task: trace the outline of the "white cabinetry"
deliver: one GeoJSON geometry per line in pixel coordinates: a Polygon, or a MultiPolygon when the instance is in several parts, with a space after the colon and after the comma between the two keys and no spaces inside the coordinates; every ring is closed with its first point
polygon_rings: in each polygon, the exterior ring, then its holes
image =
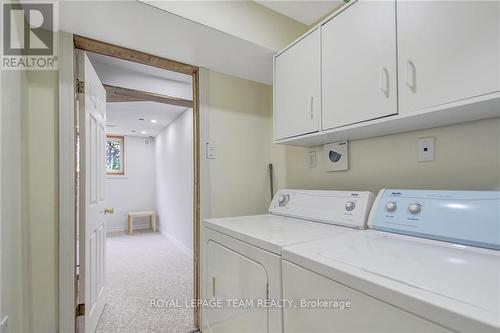
{"type": "Polygon", "coordinates": [[[395,114],[397,113],[396,28],[396,2],[392,1],[359,1],[326,23],[322,27],[322,129],[329,129],[395,114]]]}
{"type": "Polygon", "coordinates": [[[500,91],[500,1],[398,1],[397,10],[397,22],[399,65],[399,113],[409,113],[452,102],[500,91]]]}
{"type": "Polygon", "coordinates": [[[274,78],[274,140],[278,143],[307,146],[345,140],[352,140],[429,128],[500,116],[500,1],[417,1],[393,0],[383,1],[353,0],[321,22],[307,34],[275,57],[274,78]]]}
{"type": "Polygon", "coordinates": [[[319,130],[320,109],[321,105],[320,94],[320,32],[318,28],[307,35],[292,46],[275,57],[274,68],[274,136],[275,140],[293,137],[299,135],[315,132],[319,130]]]}

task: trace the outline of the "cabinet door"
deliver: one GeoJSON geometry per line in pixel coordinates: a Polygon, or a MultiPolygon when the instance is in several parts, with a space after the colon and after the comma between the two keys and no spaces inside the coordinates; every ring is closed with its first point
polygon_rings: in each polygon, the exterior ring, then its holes
{"type": "Polygon", "coordinates": [[[317,29],[308,35],[275,58],[274,79],[274,138],[277,140],[304,134],[319,131],[320,98],[320,31],[317,29]]]}
{"type": "Polygon", "coordinates": [[[430,107],[490,93],[500,91],[500,1],[399,1],[397,8],[397,20],[398,36],[400,113],[413,112],[430,107]]]}
{"type": "Polygon", "coordinates": [[[322,129],[328,129],[395,114],[397,113],[396,50],[396,6],[395,1],[358,1],[322,26],[322,129]]]}

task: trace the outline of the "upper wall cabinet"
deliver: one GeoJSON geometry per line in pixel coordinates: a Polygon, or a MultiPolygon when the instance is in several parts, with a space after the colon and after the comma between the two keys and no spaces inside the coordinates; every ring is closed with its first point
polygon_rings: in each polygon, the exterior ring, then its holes
{"type": "Polygon", "coordinates": [[[353,140],[448,125],[482,119],[500,117],[500,1],[476,1],[368,0],[352,0],[321,22],[302,38],[275,57],[274,78],[274,140],[278,143],[306,146],[313,146],[336,141],[353,140]]]}
{"type": "Polygon", "coordinates": [[[410,113],[452,102],[500,91],[500,1],[397,1],[397,25],[399,60],[399,113],[410,113]]]}
{"type": "Polygon", "coordinates": [[[322,30],[322,129],[329,129],[395,114],[397,113],[397,85],[396,17],[396,1],[359,1],[324,24],[322,30]]]}
{"type": "Polygon", "coordinates": [[[320,32],[318,28],[275,57],[274,64],[274,137],[277,140],[319,131],[320,109],[321,105],[320,94],[320,32]]]}

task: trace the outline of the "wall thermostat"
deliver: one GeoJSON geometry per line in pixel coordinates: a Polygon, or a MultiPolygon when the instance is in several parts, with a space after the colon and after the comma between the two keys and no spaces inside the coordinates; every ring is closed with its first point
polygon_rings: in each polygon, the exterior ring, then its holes
{"type": "Polygon", "coordinates": [[[324,145],[323,150],[324,151],[325,169],[327,171],[342,171],[348,169],[348,141],[340,141],[342,142],[337,142],[324,145]]]}

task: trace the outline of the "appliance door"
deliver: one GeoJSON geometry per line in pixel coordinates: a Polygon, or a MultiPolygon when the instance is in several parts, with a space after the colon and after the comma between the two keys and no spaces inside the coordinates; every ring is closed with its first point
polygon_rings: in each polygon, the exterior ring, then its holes
{"type": "Polygon", "coordinates": [[[277,298],[281,297],[280,278],[280,257],[230,237],[203,227],[202,243],[203,249],[202,296],[206,303],[211,302],[206,306],[202,307],[202,326],[205,332],[281,332],[281,310],[265,307],[266,300],[272,297],[277,298]]]}
{"type": "Polygon", "coordinates": [[[293,306],[284,307],[284,332],[307,332],[311,333],[330,332],[452,332],[444,328],[384,302],[298,266],[283,259],[283,295],[284,299],[293,301],[293,306]]]}

